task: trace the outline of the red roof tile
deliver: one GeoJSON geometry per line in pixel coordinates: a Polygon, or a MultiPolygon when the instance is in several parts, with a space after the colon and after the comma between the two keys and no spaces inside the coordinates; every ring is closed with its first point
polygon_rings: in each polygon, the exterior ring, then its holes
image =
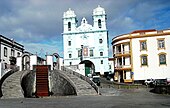
{"type": "Polygon", "coordinates": [[[157,31],[155,29],[151,29],[149,30],[136,30],[132,32],[131,33],[131,34],[136,33],[149,32],[157,31]]]}

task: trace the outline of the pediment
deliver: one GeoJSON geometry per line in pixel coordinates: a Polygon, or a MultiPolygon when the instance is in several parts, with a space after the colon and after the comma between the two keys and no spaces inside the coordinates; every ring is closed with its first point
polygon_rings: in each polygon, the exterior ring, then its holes
{"type": "Polygon", "coordinates": [[[90,31],[93,29],[92,25],[88,24],[88,23],[85,18],[83,18],[81,24],[77,29],[77,31],[83,31],[81,32],[90,31]]]}

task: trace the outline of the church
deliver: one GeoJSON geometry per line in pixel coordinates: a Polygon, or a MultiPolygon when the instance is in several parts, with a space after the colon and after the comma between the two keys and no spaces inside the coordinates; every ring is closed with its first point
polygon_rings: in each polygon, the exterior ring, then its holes
{"type": "Polygon", "coordinates": [[[92,14],[93,20],[93,25],[89,24],[88,23],[85,17],[82,18],[80,26],[78,26],[78,21],[76,17],[76,15],[74,11],[70,9],[63,14],[63,34],[62,32],[63,37],[64,55],[64,66],[75,65],[81,64],[85,64],[85,75],[92,74],[96,73],[102,75],[109,72],[108,49],[109,45],[108,44],[108,31],[106,25],[107,20],[106,15],[105,9],[99,6],[93,10],[93,16],[92,14]]]}

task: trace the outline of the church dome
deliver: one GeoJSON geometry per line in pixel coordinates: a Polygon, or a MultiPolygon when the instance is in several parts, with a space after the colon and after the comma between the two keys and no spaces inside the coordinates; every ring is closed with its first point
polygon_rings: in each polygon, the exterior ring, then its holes
{"type": "Polygon", "coordinates": [[[70,7],[69,10],[66,12],[64,12],[63,17],[64,18],[76,17],[76,16],[73,10],[72,11],[70,7]]]}
{"type": "Polygon", "coordinates": [[[104,8],[100,7],[100,5],[98,5],[98,7],[93,10],[93,15],[105,15],[105,11],[104,8]]]}

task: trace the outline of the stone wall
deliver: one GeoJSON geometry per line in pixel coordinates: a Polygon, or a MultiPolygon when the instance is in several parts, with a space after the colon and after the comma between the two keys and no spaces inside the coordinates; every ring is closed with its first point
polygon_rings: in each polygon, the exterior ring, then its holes
{"type": "Polygon", "coordinates": [[[70,79],[59,70],[51,70],[49,73],[49,81],[50,79],[49,83],[50,81],[49,89],[52,91],[50,91],[52,96],[58,96],[73,95],[77,95],[75,86],[74,85],[70,79]]]}
{"type": "Polygon", "coordinates": [[[24,97],[35,97],[35,80],[36,72],[34,71],[28,71],[24,73],[21,77],[21,85],[24,93],[24,97]]]}
{"type": "MultiPolygon", "coordinates": [[[[68,77],[63,74],[58,70],[52,70],[50,71],[49,72],[49,92],[51,96],[59,96],[72,95],[76,95],[76,90],[73,83],[69,79],[68,77]]],[[[36,87],[36,72],[34,71],[28,71],[30,72],[26,72],[22,75],[21,80],[22,78],[21,83],[21,85],[24,93],[24,97],[35,97],[36,87]]]]}

